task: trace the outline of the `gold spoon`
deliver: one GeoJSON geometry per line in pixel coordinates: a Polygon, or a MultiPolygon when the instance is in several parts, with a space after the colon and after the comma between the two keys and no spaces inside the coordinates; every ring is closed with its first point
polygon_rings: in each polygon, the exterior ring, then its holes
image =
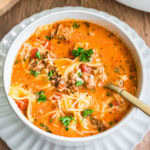
{"type": "Polygon", "coordinates": [[[103,87],[108,88],[114,91],[115,91],[120,94],[120,96],[124,97],[124,98],[133,104],[145,113],[150,116],[150,106],[149,106],[145,104],[137,98],[123,89],[111,83],[108,83],[103,87]]]}

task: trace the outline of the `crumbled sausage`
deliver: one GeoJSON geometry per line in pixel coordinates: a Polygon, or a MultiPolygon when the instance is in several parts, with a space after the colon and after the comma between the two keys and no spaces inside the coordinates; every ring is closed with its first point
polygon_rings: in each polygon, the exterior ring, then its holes
{"type": "Polygon", "coordinates": [[[91,124],[102,131],[106,130],[106,128],[103,122],[102,121],[102,120],[94,118],[91,119],[91,124]]]}
{"type": "Polygon", "coordinates": [[[90,89],[96,88],[95,87],[96,85],[95,84],[94,77],[95,76],[89,73],[84,72],[82,75],[82,78],[85,82],[86,87],[90,89]]]}
{"type": "Polygon", "coordinates": [[[61,79],[58,84],[57,89],[57,90],[61,92],[65,90],[66,88],[65,80],[63,79],[61,79]]]}

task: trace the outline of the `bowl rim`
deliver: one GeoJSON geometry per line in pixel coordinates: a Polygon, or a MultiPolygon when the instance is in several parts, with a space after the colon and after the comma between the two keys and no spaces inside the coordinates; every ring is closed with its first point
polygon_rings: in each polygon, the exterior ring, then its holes
{"type": "MultiPolygon", "coordinates": [[[[16,104],[12,98],[10,98],[6,91],[7,91],[5,81],[5,77],[6,63],[9,59],[9,55],[11,47],[15,44],[18,39],[18,37],[24,33],[25,31],[26,30],[35,24],[39,21],[50,15],[58,13],[67,12],[65,11],[72,12],[84,12],[84,13],[96,15],[98,17],[100,17],[105,20],[111,24],[112,24],[122,32],[128,39],[132,44],[140,60],[142,73],[144,73],[142,59],[137,49],[139,49],[138,48],[130,36],[115,22],[111,20],[105,16],[101,14],[100,15],[101,11],[95,10],[95,9],[79,7],[62,7],[64,8],[59,8],[59,10],[55,11],[51,11],[54,10],[57,8],[52,8],[50,13],[43,16],[36,20],[32,22],[28,25],[20,32],[12,43],[7,53],[7,55],[5,58],[3,70],[3,82],[5,94],[10,105],[13,110],[18,118],[28,127],[40,135],[42,135],[45,137],[50,138],[54,140],[58,140],[62,142],[73,142],[71,143],[81,142],[92,141],[96,139],[101,138],[111,133],[123,125],[133,114],[136,110],[136,108],[132,108],[124,117],[121,121],[111,128],[101,133],[95,135],[84,137],[66,137],[48,133],[45,131],[44,131],[33,124],[22,114],[16,104]]],[[[138,97],[140,97],[143,90],[143,83],[145,82],[142,82],[140,91],[138,97]]],[[[144,80],[144,74],[142,74],[142,80],[144,80]]],[[[103,11],[102,13],[104,13],[103,11]]]]}

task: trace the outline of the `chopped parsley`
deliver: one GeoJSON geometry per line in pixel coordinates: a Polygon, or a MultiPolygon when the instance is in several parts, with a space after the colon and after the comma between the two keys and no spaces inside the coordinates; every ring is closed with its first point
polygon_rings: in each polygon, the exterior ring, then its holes
{"type": "Polygon", "coordinates": [[[19,63],[19,60],[17,60],[16,59],[15,64],[19,63]]]}
{"type": "Polygon", "coordinates": [[[83,82],[82,81],[78,81],[74,84],[77,86],[79,86],[83,85],[83,82]]]}
{"type": "Polygon", "coordinates": [[[109,103],[109,107],[111,107],[112,109],[113,105],[112,103],[111,103],[109,103]]]}
{"type": "Polygon", "coordinates": [[[78,72],[78,76],[81,77],[82,76],[82,72],[78,72]]]}
{"type": "Polygon", "coordinates": [[[53,122],[53,119],[50,119],[49,123],[53,122]]]}
{"type": "Polygon", "coordinates": [[[79,57],[79,60],[86,63],[86,62],[90,62],[91,55],[95,52],[92,51],[92,49],[86,50],[83,49],[85,48],[78,47],[77,50],[73,50],[72,53],[72,54],[75,58],[78,57],[79,57]]]}
{"type": "Polygon", "coordinates": [[[100,126],[97,130],[100,132],[101,130],[100,126]]]}
{"type": "Polygon", "coordinates": [[[30,74],[36,77],[41,73],[33,70],[30,70],[30,74]]]}
{"type": "Polygon", "coordinates": [[[111,94],[112,93],[108,92],[107,91],[106,96],[111,96],[111,94]]]}
{"type": "Polygon", "coordinates": [[[112,121],[108,123],[110,124],[108,125],[113,125],[113,121],[112,121]]]}
{"type": "Polygon", "coordinates": [[[79,28],[81,26],[75,22],[74,23],[72,26],[74,28],[79,28]]]}
{"type": "Polygon", "coordinates": [[[120,73],[120,70],[117,66],[114,70],[115,73],[120,73]]]}
{"type": "Polygon", "coordinates": [[[40,52],[38,50],[35,55],[35,57],[39,59],[40,61],[41,57],[40,52]]]}
{"type": "Polygon", "coordinates": [[[51,40],[53,38],[49,36],[45,36],[46,39],[51,40]]]}
{"type": "Polygon", "coordinates": [[[42,91],[40,91],[36,93],[37,97],[37,101],[40,102],[45,102],[47,98],[45,95],[46,94],[42,91]]]}
{"type": "Polygon", "coordinates": [[[68,127],[65,127],[65,130],[68,131],[68,127]]]}
{"type": "Polygon", "coordinates": [[[91,90],[94,94],[95,90],[95,89],[91,89],[91,90]]]}
{"type": "Polygon", "coordinates": [[[82,112],[83,118],[84,118],[91,115],[94,111],[93,109],[86,109],[82,112]]]}
{"type": "Polygon", "coordinates": [[[52,133],[52,131],[48,130],[47,131],[47,132],[52,133]]]}
{"type": "Polygon", "coordinates": [[[51,70],[53,71],[49,71],[48,74],[48,78],[50,79],[53,75],[55,71],[56,70],[51,70]]]}
{"type": "Polygon", "coordinates": [[[41,125],[39,126],[44,127],[44,124],[42,123],[39,124],[41,125]]]}
{"type": "Polygon", "coordinates": [[[48,126],[45,126],[45,129],[48,130],[49,130],[48,126]]]}
{"type": "Polygon", "coordinates": [[[60,117],[59,119],[64,126],[67,127],[69,126],[69,124],[73,119],[73,117],[71,116],[63,116],[65,117],[60,117]]]}

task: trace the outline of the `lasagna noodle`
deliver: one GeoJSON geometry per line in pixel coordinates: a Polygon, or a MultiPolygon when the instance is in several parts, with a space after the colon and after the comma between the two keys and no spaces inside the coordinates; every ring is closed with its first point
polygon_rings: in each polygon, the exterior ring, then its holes
{"type": "Polygon", "coordinates": [[[32,122],[33,122],[32,113],[31,115],[32,108],[32,104],[35,100],[36,99],[34,95],[30,92],[26,90],[20,86],[17,85],[17,86],[12,85],[10,88],[9,92],[9,96],[10,96],[16,101],[22,101],[26,99],[28,100],[27,113],[27,115],[26,113],[28,119],[32,122]]]}

